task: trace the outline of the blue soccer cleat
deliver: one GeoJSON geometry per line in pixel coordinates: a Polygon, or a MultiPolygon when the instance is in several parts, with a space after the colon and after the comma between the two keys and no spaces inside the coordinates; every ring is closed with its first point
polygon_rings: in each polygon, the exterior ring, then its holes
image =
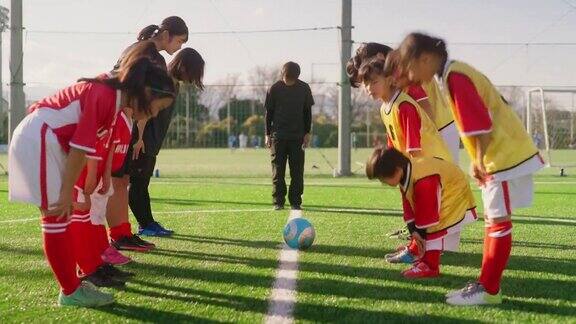
{"type": "Polygon", "coordinates": [[[385,260],[390,263],[402,263],[411,264],[416,261],[418,260],[416,256],[412,255],[409,251],[407,247],[403,247],[397,251],[385,255],[385,260]]]}
{"type": "Polygon", "coordinates": [[[139,235],[144,236],[150,236],[163,237],[170,236],[174,233],[171,231],[167,230],[160,225],[156,222],[152,222],[145,227],[143,228],[139,228],[138,236],[139,235]]]}

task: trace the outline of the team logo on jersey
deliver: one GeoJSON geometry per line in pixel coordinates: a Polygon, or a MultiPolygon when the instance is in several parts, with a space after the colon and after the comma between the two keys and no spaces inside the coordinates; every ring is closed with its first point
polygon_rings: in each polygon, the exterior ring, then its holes
{"type": "Polygon", "coordinates": [[[128,150],[129,144],[119,144],[121,145],[117,145],[115,149],[115,153],[120,154],[126,154],[128,150]]]}

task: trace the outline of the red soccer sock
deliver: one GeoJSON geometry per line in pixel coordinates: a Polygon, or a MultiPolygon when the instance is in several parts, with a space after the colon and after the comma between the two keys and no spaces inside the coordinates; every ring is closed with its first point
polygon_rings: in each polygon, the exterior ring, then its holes
{"type": "Polygon", "coordinates": [[[72,216],[70,227],[73,244],[74,255],[77,263],[80,269],[84,275],[90,275],[103,263],[98,248],[94,243],[96,240],[95,234],[92,230],[92,225],[90,222],[90,214],[88,213],[75,212],[75,215],[72,216]]]}
{"type": "Polygon", "coordinates": [[[104,251],[110,247],[110,242],[109,244],[106,228],[104,225],[98,225],[92,224],[90,223],[92,231],[93,231],[94,244],[97,252],[100,257],[104,252],[104,251]]]}
{"type": "Polygon", "coordinates": [[[484,258],[479,281],[484,287],[489,294],[497,294],[500,290],[500,284],[503,272],[506,267],[510,255],[512,244],[512,225],[511,221],[501,222],[490,226],[488,236],[484,244],[489,244],[486,254],[484,258]]]}
{"type": "Polygon", "coordinates": [[[42,217],[42,227],[44,246],[44,251],[48,262],[64,294],[69,295],[73,293],[80,285],[80,281],[76,274],[76,264],[73,253],[70,250],[73,245],[68,226],[67,220],[58,221],[55,217],[50,216],[46,217],[42,217]]]}
{"type": "Polygon", "coordinates": [[[128,237],[132,236],[131,225],[128,221],[127,223],[123,223],[114,227],[110,228],[109,231],[110,238],[115,241],[120,239],[122,237],[128,237]]]}
{"type": "Polygon", "coordinates": [[[426,251],[422,259],[423,262],[432,270],[439,270],[440,259],[441,251],[439,250],[429,250],[431,251],[426,251]]]}
{"type": "Polygon", "coordinates": [[[413,238],[408,246],[408,251],[414,256],[418,256],[419,254],[419,248],[415,240],[413,238]]]}
{"type": "Polygon", "coordinates": [[[483,269],[484,268],[488,258],[489,258],[489,253],[491,242],[489,235],[490,231],[490,226],[485,224],[484,242],[483,245],[483,255],[481,268],[483,269]]]}

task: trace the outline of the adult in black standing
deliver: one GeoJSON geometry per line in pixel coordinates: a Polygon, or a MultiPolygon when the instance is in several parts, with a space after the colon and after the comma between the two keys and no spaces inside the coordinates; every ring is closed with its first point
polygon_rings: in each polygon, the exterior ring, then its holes
{"type": "Polygon", "coordinates": [[[289,189],[288,198],[292,209],[301,209],[304,180],[303,181],[305,155],[304,148],[308,146],[310,140],[311,120],[311,108],[314,102],[311,90],[308,84],[298,79],[300,72],[300,66],[294,62],[288,62],[283,65],[281,74],[282,80],[276,82],[267,92],[265,103],[266,112],[265,139],[265,144],[270,148],[273,180],[273,189],[272,193],[274,209],[279,210],[284,209],[285,197],[287,192],[285,179],[286,161],[289,165],[291,181],[289,189]]]}

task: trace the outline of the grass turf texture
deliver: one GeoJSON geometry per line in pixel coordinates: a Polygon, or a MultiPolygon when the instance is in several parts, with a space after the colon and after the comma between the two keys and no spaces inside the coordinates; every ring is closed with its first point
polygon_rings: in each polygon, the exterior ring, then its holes
{"type": "MultiPolygon", "coordinates": [[[[265,150],[230,151],[229,150],[165,150],[159,157],[160,178],[153,178],[151,189],[157,219],[178,233],[172,238],[152,239],[159,247],[154,253],[130,254],[137,262],[124,268],[138,273],[125,290],[115,292],[118,303],[114,306],[97,309],[60,308],[55,305],[58,288],[44,260],[37,211],[32,207],[7,203],[7,178],[0,177],[0,318],[1,322],[116,322],[120,321],[179,322],[261,322],[267,311],[267,301],[275,275],[282,230],[288,212],[270,212],[269,159],[265,150]],[[252,211],[220,211],[241,209],[252,211]]],[[[576,323],[576,256],[573,238],[576,221],[576,177],[572,175],[560,178],[554,169],[546,169],[537,176],[535,202],[532,208],[519,210],[514,221],[514,247],[502,288],[506,299],[501,306],[458,308],[445,305],[443,296],[447,290],[459,287],[478,276],[482,248],[483,224],[479,221],[464,230],[460,253],[446,253],[442,259],[442,277],[430,280],[406,281],[399,273],[406,266],[385,264],[382,256],[403,242],[386,238],[387,233],[402,226],[398,191],[358,177],[333,179],[330,168],[318,152],[307,150],[306,183],[303,214],[314,224],[317,234],[314,247],[300,254],[296,306],[294,316],[297,322],[439,322],[493,322],[576,323]]],[[[362,167],[354,162],[364,162],[370,150],[358,150],[353,153],[353,170],[362,167]]],[[[331,163],[336,165],[336,150],[323,150],[331,163]]],[[[576,153],[565,151],[567,158],[576,153]]],[[[479,191],[474,190],[479,203],[479,191]]]]}

